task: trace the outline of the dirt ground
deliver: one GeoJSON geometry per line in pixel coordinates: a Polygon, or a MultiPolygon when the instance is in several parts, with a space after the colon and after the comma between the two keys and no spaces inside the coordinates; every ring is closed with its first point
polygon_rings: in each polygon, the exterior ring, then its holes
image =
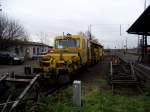
{"type": "Polygon", "coordinates": [[[106,61],[102,61],[97,64],[89,67],[80,73],[80,77],[79,78],[81,79],[82,87],[82,95],[87,95],[91,90],[97,88],[95,89],[102,90],[110,90],[111,88],[111,87],[108,83],[106,79],[106,74],[107,74],[109,69],[108,64],[108,62],[106,61]]]}

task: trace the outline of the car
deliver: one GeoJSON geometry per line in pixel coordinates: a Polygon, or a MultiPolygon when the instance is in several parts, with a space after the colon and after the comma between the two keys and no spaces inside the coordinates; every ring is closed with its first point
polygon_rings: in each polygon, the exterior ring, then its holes
{"type": "Polygon", "coordinates": [[[0,52],[0,64],[11,64],[9,65],[18,64],[22,64],[24,61],[24,57],[19,56],[15,53],[9,52],[0,52]]]}
{"type": "Polygon", "coordinates": [[[33,55],[32,58],[32,60],[35,60],[40,59],[46,54],[48,53],[46,52],[42,52],[36,55],[33,55]]]}

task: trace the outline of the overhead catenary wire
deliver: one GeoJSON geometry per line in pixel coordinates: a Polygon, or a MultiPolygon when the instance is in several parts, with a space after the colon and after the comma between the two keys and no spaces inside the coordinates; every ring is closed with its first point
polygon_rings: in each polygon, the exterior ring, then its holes
{"type": "MultiPolygon", "coordinates": [[[[125,31],[129,28],[130,24],[131,23],[123,23],[119,24],[119,23],[117,24],[91,24],[92,28],[92,32],[95,36],[95,34],[98,35],[102,35],[100,36],[104,38],[101,40],[101,41],[105,38],[103,37],[110,37],[115,39],[115,40],[112,42],[116,44],[114,45],[120,47],[118,48],[122,48],[126,49],[130,48],[133,42],[128,40],[130,36],[131,41],[132,40],[134,39],[131,37],[135,37],[134,35],[130,35],[125,31]],[[119,37],[117,38],[121,41],[119,43],[117,39],[116,41],[115,37],[119,37]],[[106,33],[107,31],[107,35],[106,33]]],[[[88,27],[89,29],[90,24],[88,27]]],[[[137,45],[136,42],[135,44],[137,45]]]]}
{"type": "MultiPolygon", "coordinates": [[[[128,34],[126,33],[126,29],[129,27],[130,24],[92,24],[92,25],[90,25],[90,28],[89,28],[89,26],[88,26],[88,29],[90,29],[91,32],[91,27],[102,27],[102,28],[98,28],[99,29],[98,32],[100,32],[100,30],[103,30],[101,31],[103,34],[104,32],[113,33],[114,32],[114,33],[117,33],[117,31],[119,36],[125,35],[124,34],[128,34]],[[104,30],[105,28],[106,30],[104,30]],[[112,31],[111,29],[113,29],[112,31]],[[114,30],[115,28],[116,30],[114,30]],[[106,29],[106,28],[108,28],[106,29]],[[107,30],[107,29],[109,29],[107,30]],[[113,27],[113,28],[112,28],[113,27]]],[[[93,30],[94,28],[92,28],[92,31],[95,31],[93,30]]]]}

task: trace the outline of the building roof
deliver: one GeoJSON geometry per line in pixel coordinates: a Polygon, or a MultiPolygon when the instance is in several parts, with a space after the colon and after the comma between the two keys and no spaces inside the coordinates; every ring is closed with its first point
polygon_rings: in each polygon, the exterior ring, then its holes
{"type": "Polygon", "coordinates": [[[127,31],[128,33],[132,34],[145,35],[150,36],[150,4],[149,6],[141,15],[132,25],[127,31]]]}
{"type": "Polygon", "coordinates": [[[42,43],[36,42],[25,42],[24,45],[28,45],[39,46],[51,47],[53,47],[42,43]]]}

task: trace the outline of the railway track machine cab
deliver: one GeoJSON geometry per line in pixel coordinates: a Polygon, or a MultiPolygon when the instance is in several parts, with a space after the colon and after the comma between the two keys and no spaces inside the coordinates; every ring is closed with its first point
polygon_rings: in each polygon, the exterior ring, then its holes
{"type": "Polygon", "coordinates": [[[103,46],[102,46],[99,44],[95,43],[81,35],[75,35],[67,34],[67,35],[55,37],[54,46],[54,51],[47,54],[40,60],[40,68],[44,73],[48,73],[61,74],[62,72],[64,73],[71,74],[73,73],[83,66],[88,65],[92,63],[94,63],[100,60],[103,54],[103,46]]]}

